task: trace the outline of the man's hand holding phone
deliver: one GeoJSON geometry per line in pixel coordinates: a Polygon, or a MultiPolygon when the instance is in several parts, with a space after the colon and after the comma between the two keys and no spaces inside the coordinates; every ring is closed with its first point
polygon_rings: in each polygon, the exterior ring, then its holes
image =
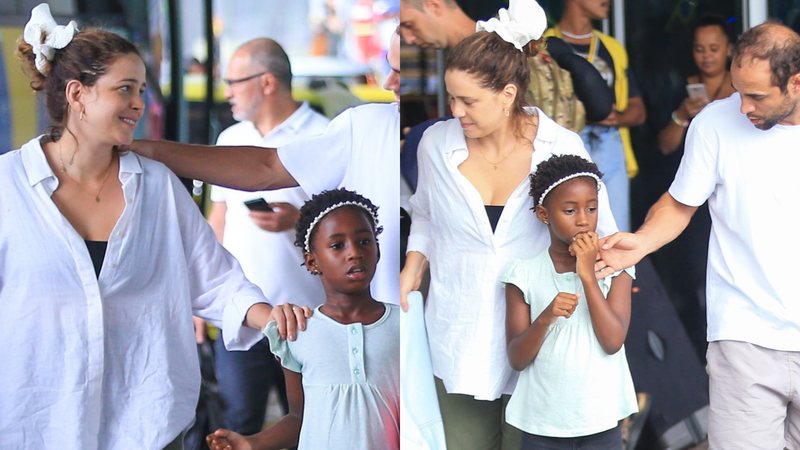
{"type": "Polygon", "coordinates": [[[278,232],[293,229],[299,217],[299,210],[294,206],[288,203],[280,202],[267,203],[263,198],[251,200],[245,202],[245,204],[250,210],[250,216],[254,223],[260,228],[266,231],[273,232],[278,232]]]}

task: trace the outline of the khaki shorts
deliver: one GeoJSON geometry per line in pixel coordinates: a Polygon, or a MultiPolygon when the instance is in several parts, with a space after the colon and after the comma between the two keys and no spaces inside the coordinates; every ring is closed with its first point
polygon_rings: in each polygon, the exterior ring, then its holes
{"type": "Polygon", "coordinates": [[[792,450],[800,450],[800,352],[777,351],[738,341],[716,341],[709,343],[707,357],[710,382],[709,450],[781,450],[785,448],[792,450]]]}

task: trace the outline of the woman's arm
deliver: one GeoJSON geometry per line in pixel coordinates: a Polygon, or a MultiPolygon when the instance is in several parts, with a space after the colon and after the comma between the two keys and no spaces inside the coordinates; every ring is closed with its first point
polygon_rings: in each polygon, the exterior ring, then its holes
{"type": "Polygon", "coordinates": [[[659,148],[663,155],[667,155],[673,152],[683,143],[689,123],[703,108],[708,102],[706,99],[694,97],[696,98],[685,98],[673,113],[672,120],[669,121],[666,126],[659,131],[657,138],[659,148]]]}
{"type": "Polygon", "coordinates": [[[507,306],[506,321],[507,350],[510,364],[513,369],[520,371],[532,363],[537,356],[546,337],[549,327],[561,316],[569,318],[577,305],[577,295],[565,293],[559,293],[553,301],[534,321],[530,324],[530,306],[525,302],[523,292],[514,284],[506,283],[506,302],[507,306]]]}
{"type": "Polygon", "coordinates": [[[409,292],[419,289],[423,276],[428,265],[427,259],[422,253],[415,251],[407,252],[405,264],[400,274],[400,303],[403,311],[408,311],[408,302],[407,297],[409,292]]]}
{"type": "Polygon", "coordinates": [[[303,415],[304,397],[301,374],[283,368],[290,412],[274,425],[256,434],[249,436],[243,436],[225,429],[217,430],[206,438],[211,450],[223,450],[229,446],[233,450],[277,450],[294,447],[298,444],[303,415]]]}
{"type": "Polygon", "coordinates": [[[596,233],[590,232],[578,235],[571,247],[577,258],[576,271],[582,283],[594,330],[602,348],[607,354],[614,354],[621,348],[626,338],[630,317],[630,295],[632,279],[625,271],[613,279],[612,286],[607,299],[603,294],[598,284],[594,270],[594,265],[598,249],[598,241],[596,233]]]}

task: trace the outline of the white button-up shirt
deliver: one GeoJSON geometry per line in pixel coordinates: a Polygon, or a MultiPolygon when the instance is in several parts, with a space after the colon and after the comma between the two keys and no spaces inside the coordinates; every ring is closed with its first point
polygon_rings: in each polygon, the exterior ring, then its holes
{"type": "MultiPolygon", "coordinates": [[[[309,198],[300,187],[257,192],[246,192],[213,185],[211,192],[212,202],[225,202],[226,208],[223,241],[224,247],[236,257],[248,279],[260,287],[273,304],[292,303],[314,308],[326,299],[319,277],[311,275],[302,264],[303,258],[301,249],[295,246],[295,228],[277,232],[269,232],[258,227],[251,218],[244,201],[262,197],[268,202],[285,202],[291,204],[299,209],[309,198]]],[[[293,114],[263,137],[252,121],[242,121],[224,130],[218,137],[217,145],[251,145],[274,148],[287,144],[303,136],[312,136],[325,130],[328,120],[304,102],[293,114]]]]}
{"type": "Polygon", "coordinates": [[[244,349],[261,339],[260,331],[243,328],[242,324],[249,306],[265,300],[260,290],[245,279],[236,261],[221,247],[180,181],[161,164],[130,154],[121,155],[119,175],[126,205],[110,236],[101,272],[98,279],[84,241],[50,200],[59,183],[46,160],[38,138],[0,157],[0,331],[4,339],[0,351],[0,449],[161,449],[192,423],[201,383],[191,316],[195,314],[223,326],[228,348],[244,349]]]}
{"type": "MultiPolygon", "coordinates": [[[[478,191],[457,168],[469,155],[462,128],[456,118],[433,125],[425,131],[418,148],[419,181],[416,193],[411,198],[412,224],[407,251],[419,251],[430,261],[431,280],[425,313],[434,373],[443,382],[447,392],[471,395],[480,400],[494,400],[505,394],[512,394],[517,375],[509,365],[506,351],[505,322],[506,305],[503,285],[498,278],[501,271],[510,260],[537,255],[551,244],[548,229],[534,217],[527,176],[509,197],[493,234],[482,198],[478,191]]],[[[539,163],[555,154],[573,154],[590,159],[578,135],[561,127],[536,108],[539,119],[538,131],[534,141],[530,172],[534,173],[539,163]]],[[[602,236],[615,232],[617,228],[610,211],[606,189],[602,187],[599,193],[599,214],[598,233],[602,236]]]]}

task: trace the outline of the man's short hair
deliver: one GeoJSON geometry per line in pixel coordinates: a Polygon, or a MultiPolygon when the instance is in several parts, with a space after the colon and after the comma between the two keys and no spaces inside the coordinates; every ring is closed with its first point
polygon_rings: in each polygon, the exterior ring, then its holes
{"type": "Polygon", "coordinates": [[[800,72],[800,36],[790,29],[776,22],[770,21],[744,32],[734,46],[732,56],[732,61],[737,67],[741,67],[745,59],[753,60],[757,59],[769,61],[771,72],[771,83],[780,88],[782,93],[786,93],[788,86],[788,81],[790,77],[800,72]]]}

